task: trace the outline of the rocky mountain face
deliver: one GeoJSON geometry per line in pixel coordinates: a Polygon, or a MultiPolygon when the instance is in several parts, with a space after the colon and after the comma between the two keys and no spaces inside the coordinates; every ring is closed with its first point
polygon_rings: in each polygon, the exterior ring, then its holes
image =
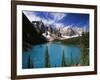
{"type": "Polygon", "coordinates": [[[77,32],[71,28],[68,28],[66,31],[66,35],[69,36],[78,35],[78,32],[77,32]]]}
{"type": "Polygon", "coordinates": [[[70,36],[77,35],[81,35],[83,31],[82,28],[76,27],[64,27],[60,29],[60,31],[63,35],[70,36]]]}
{"type": "Polygon", "coordinates": [[[44,25],[37,22],[33,22],[36,23],[33,25],[33,23],[32,23],[28,20],[28,18],[24,15],[24,13],[22,13],[22,35],[23,37],[22,37],[23,49],[26,50],[28,49],[28,47],[30,48],[32,44],[33,45],[34,44],[35,45],[35,44],[41,44],[41,43],[44,43],[47,42],[46,38],[44,36],[42,36],[42,33],[44,30],[43,30],[44,25]],[[37,24],[35,25],[35,24],[37,24]],[[40,25],[42,25],[40,26],[40,25]],[[41,28],[40,28],[41,27],[41,28]]]}

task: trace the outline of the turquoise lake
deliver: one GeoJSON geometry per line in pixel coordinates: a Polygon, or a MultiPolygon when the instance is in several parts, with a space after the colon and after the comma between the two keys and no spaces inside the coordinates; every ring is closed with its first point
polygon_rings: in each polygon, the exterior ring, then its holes
{"type": "Polygon", "coordinates": [[[27,69],[28,67],[28,61],[29,57],[30,57],[32,65],[34,65],[34,68],[45,68],[45,56],[46,48],[48,49],[49,61],[51,67],[59,67],[61,66],[62,56],[63,51],[64,51],[64,55],[66,64],[68,65],[69,63],[70,58],[73,58],[72,59],[73,63],[72,63],[73,65],[76,64],[76,60],[77,60],[79,64],[80,62],[80,47],[77,45],[68,45],[70,44],[66,45],[62,44],[59,42],[49,42],[45,44],[33,45],[32,48],[28,51],[26,51],[22,53],[22,67],[23,69],[27,69]],[[71,53],[71,57],[70,56],[71,53]]]}

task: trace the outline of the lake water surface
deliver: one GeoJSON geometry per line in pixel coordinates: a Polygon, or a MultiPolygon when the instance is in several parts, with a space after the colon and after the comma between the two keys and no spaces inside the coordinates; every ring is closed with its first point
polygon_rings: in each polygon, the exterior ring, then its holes
{"type": "Polygon", "coordinates": [[[23,69],[27,69],[28,67],[29,56],[31,60],[31,64],[35,67],[33,68],[45,68],[45,55],[46,49],[48,49],[49,61],[51,67],[59,67],[61,66],[62,56],[63,51],[64,51],[64,55],[66,64],[69,65],[70,59],[70,58],[72,59],[72,63],[73,65],[76,64],[76,60],[79,64],[80,62],[80,47],[77,45],[66,45],[62,44],[59,42],[49,42],[45,44],[33,45],[32,49],[29,51],[23,52],[22,57],[22,67],[23,69]]]}

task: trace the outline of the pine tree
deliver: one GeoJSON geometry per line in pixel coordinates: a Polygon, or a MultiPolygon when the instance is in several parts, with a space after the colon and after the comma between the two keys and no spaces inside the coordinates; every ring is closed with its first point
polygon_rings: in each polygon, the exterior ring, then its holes
{"type": "Polygon", "coordinates": [[[73,65],[72,54],[71,49],[70,51],[69,55],[70,53],[69,60],[69,66],[72,66],[73,65]]]}
{"type": "Polygon", "coordinates": [[[79,62],[78,61],[78,50],[76,48],[76,61],[75,59],[76,63],[76,67],[77,66],[79,62]]]}
{"type": "Polygon", "coordinates": [[[46,47],[45,56],[45,67],[50,67],[49,58],[48,47],[46,47]]]}
{"type": "Polygon", "coordinates": [[[87,34],[83,33],[81,39],[80,48],[81,46],[81,56],[80,65],[83,66],[89,65],[89,55],[87,47],[87,45],[86,41],[87,43],[86,39],[86,35],[87,34]]]}
{"type": "Polygon", "coordinates": [[[81,45],[81,59],[80,63],[83,67],[85,65],[86,53],[85,47],[82,43],[81,45]]]}
{"type": "Polygon", "coordinates": [[[30,55],[28,58],[28,68],[34,68],[33,64],[31,60],[30,55]]]}
{"type": "Polygon", "coordinates": [[[62,53],[62,58],[61,65],[62,67],[66,66],[66,62],[64,53],[64,49],[62,53]]]}

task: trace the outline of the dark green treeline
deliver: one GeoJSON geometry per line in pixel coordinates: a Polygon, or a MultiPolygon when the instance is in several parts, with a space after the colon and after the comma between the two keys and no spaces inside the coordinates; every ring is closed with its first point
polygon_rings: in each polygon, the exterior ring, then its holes
{"type": "Polygon", "coordinates": [[[62,56],[61,67],[67,66],[66,65],[66,61],[65,57],[64,50],[62,52],[62,56]]]}
{"type": "Polygon", "coordinates": [[[32,62],[30,55],[28,58],[28,62],[27,65],[28,63],[27,67],[30,68],[34,68],[34,66],[32,62]]]}
{"type": "Polygon", "coordinates": [[[69,60],[69,66],[72,66],[73,64],[72,55],[72,51],[70,49],[69,60]]]}
{"type": "Polygon", "coordinates": [[[49,55],[48,51],[48,47],[46,47],[45,56],[45,67],[50,67],[49,55]]]}
{"type": "Polygon", "coordinates": [[[81,51],[81,55],[80,58],[81,56],[80,61],[80,65],[83,66],[88,66],[89,64],[89,33],[83,33],[81,38],[80,36],[80,43],[81,51]]]}

